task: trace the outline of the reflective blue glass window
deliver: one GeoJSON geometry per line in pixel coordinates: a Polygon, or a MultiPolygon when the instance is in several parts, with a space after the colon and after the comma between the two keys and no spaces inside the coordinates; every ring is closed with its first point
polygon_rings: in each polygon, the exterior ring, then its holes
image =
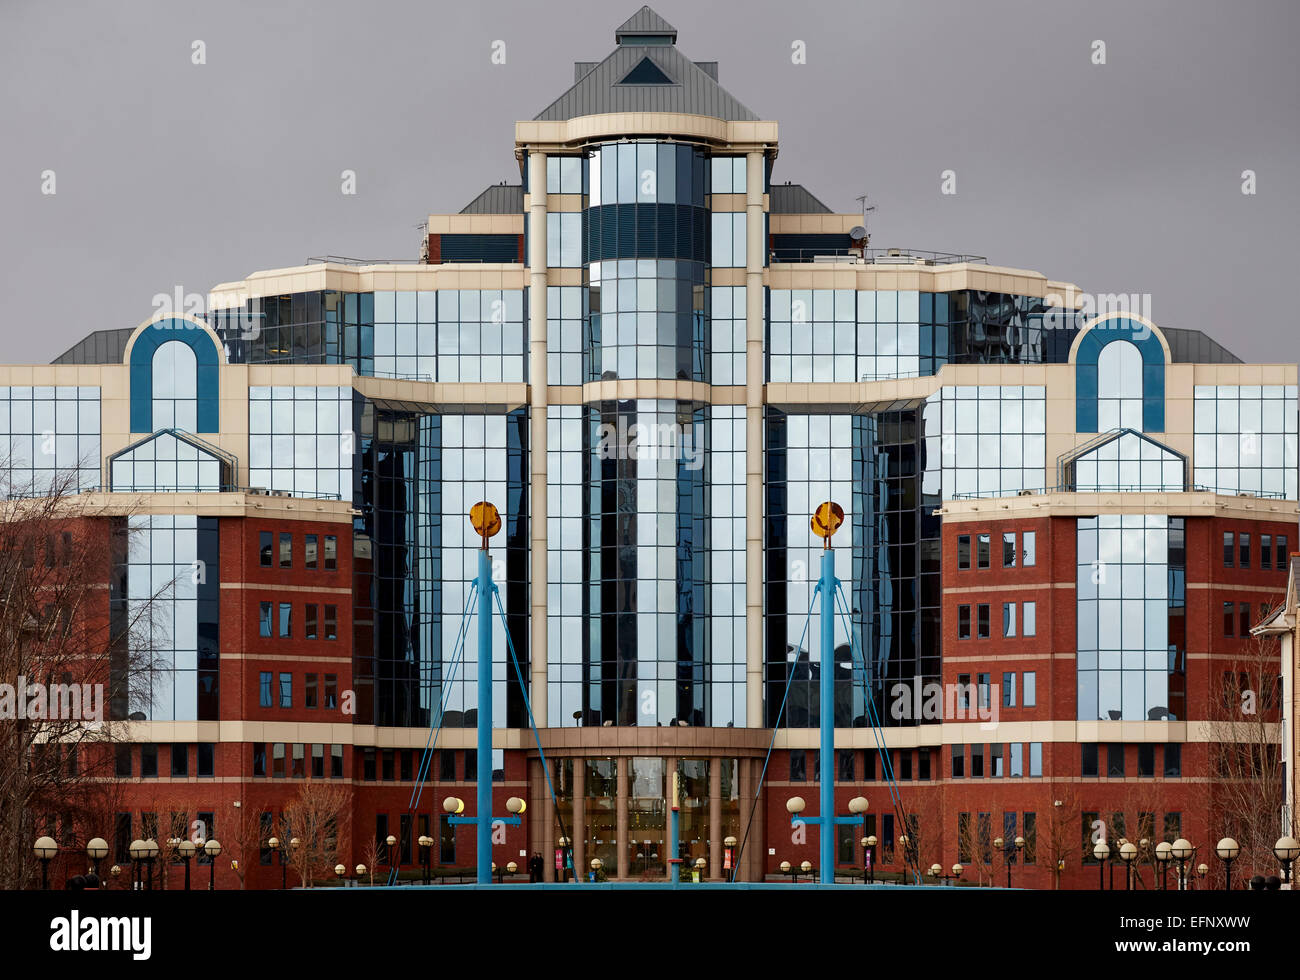
{"type": "Polygon", "coordinates": [[[48,492],[56,484],[73,491],[92,489],[100,486],[100,389],[96,387],[61,386],[0,386],[0,496],[48,492]]]}
{"type": "Polygon", "coordinates": [[[1297,387],[1293,385],[1196,385],[1194,391],[1193,484],[1225,494],[1253,493],[1297,499],[1297,387]]]}

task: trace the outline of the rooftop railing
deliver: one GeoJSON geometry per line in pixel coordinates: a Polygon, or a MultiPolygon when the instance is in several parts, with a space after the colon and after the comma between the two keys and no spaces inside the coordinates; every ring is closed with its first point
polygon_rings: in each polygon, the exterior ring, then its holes
{"type": "Polygon", "coordinates": [[[1029,496],[1059,493],[1211,493],[1221,496],[1262,499],[1287,499],[1282,492],[1230,490],[1200,485],[1190,485],[1175,490],[1139,485],[1118,485],[1092,486],[1081,488],[1074,485],[1060,485],[1041,489],[1037,488],[1014,491],[978,491],[952,494],[950,500],[967,500],[1019,496],[1029,496]]]}
{"type": "Polygon", "coordinates": [[[871,264],[892,265],[943,265],[964,263],[987,264],[987,258],[979,255],[893,248],[838,249],[828,248],[775,248],[770,251],[770,261],[776,263],[831,261],[854,261],[871,264]]]}

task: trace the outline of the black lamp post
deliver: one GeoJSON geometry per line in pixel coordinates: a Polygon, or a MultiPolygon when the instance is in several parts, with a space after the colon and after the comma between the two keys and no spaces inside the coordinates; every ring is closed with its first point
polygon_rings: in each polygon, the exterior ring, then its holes
{"type": "Polygon", "coordinates": [[[87,857],[92,861],[94,874],[99,877],[100,861],[107,856],[109,849],[107,842],[102,838],[96,837],[87,842],[86,849],[87,857]]]}
{"type": "Polygon", "coordinates": [[[1172,860],[1172,846],[1168,841],[1158,843],[1155,850],[1155,859],[1160,869],[1160,890],[1167,890],[1167,871],[1169,862],[1172,860]]]}
{"type": "Polygon", "coordinates": [[[396,837],[390,834],[386,839],[386,854],[390,870],[390,877],[396,885],[396,870],[398,866],[398,856],[396,852],[397,841],[396,837]]]}
{"type": "Polygon", "coordinates": [[[1186,866],[1188,861],[1192,858],[1195,852],[1195,847],[1186,839],[1181,837],[1174,841],[1171,850],[1171,857],[1178,862],[1179,890],[1187,890],[1186,866]]]}
{"type": "Polygon", "coordinates": [[[152,839],[140,841],[139,856],[144,866],[145,884],[145,890],[152,890],[153,876],[153,864],[158,854],[159,849],[156,841],[152,839]]]}
{"type": "Polygon", "coordinates": [[[1277,841],[1274,847],[1274,854],[1281,864],[1283,872],[1282,882],[1288,884],[1291,880],[1291,868],[1293,863],[1300,855],[1300,843],[1294,837],[1284,836],[1277,841]]]}
{"type": "Polygon", "coordinates": [[[1093,854],[1099,863],[1099,890],[1105,890],[1106,881],[1105,878],[1105,873],[1107,861],[1110,855],[1110,850],[1109,846],[1104,839],[1098,841],[1093,848],[1093,854]]]}
{"type": "Polygon", "coordinates": [[[42,874],[42,890],[49,890],[48,877],[48,865],[58,852],[57,842],[51,836],[42,836],[36,840],[33,850],[36,857],[41,862],[42,874]]]}
{"type": "Polygon", "coordinates": [[[215,839],[209,839],[204,845],[204,852],[208,857],[210,861],[210,873],[209,890],[215,890],[215,876],[216,858],[221,854],[222,848],[219,842],[215,839]]]}
{"type": "Polygon", "coordinates": [[[879,839],[874,835],[863,836],[860,842],[864,851],[864,884],[868,881],[874,883],[874,850],[877,845],[879,839]]]}
{"type": "Polygon", "coordinates": [[[1119,856],[1124,863],[1125,867],[1126,891],[1131,890],[1132,876],[1132,866],[1138,855],[1138,848],[1130,841],[1126,841],[1120,845],[1119,852],[1119,856]]]}
{"type": "Polygon", "coordinates": [[[431,868],[430,859],[433,842],[432,838],[426,835],[421,835],[417,841],[420,851],[420,859],[422,875],[422,883],[426,885],[431,884],[431,868]]]}
{"type": "Polygon", "coordinates": [[[953,881],[959,879],[964,870],[963,866],[959,863],[955,863],[951,869],[951,873],[945,873],[941,865],[936,863],[930,867],[929,872],[932,876],[940,880],[940,882],[953,881]]]}
{"type": "Polygon", "coordinates": [[[186,839],[181,839],[176,846],[176,850],[184,863],[185,872],[184,883],[184,890],[188,892],[190,889],[190,863],[197,850],[197,846],[193,841],[186,839]]]}
{"type": "Polygon", "coordinates": [[[734,880],[738,872],[738,870],[735,865],[736,858],[737,838],[733,836],[727,836],[724,840],[724,846],[726,869],[730,874],[731,879],[734,880]]]}

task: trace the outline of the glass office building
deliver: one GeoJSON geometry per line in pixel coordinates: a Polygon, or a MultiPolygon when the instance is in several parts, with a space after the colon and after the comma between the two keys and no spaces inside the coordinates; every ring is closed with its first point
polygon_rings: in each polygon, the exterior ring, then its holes
{"type": "MultiPolygon", "coordinates": [[[[872,247],[856,213],[835,213],[801,185],[777,180],[778,131],[720,86],[718,64],[686,58],[672,26],[646,7],[617,29],[612,54],[574,66],[573,85],[534,117],[515,124],[516,183],[493,184],[457,214],[430,215],[417,262],[315,262],[214,287],[208,317],[163,319],[79,342],[41,376],[0,368],[0,455],[14,489],[72,470],[78,489],[150,500],[112,602],[122,612],[199,561],[218,573],[168,592],[150,722],[221,719],[244,709],[265,734],[229,773],[279,794],[293,791],[295,725],[331,720],[356,732],[342,749],[359,825],[407,827],[385,783],[414,787],[431,727],[440,730],[428,781],[453,785],[471,778],[478,667],[461,635],[478,546],[465,514],[480,499],[497,504],[505,526],[490,545],[504,616],[494,624],[494,771],[530,794],[529,818],[509,842],[550,854],[559,835],[573,837],[578,866],[599,855],[612,875],[664,874],[664,798],[678,772],[692,857],[757,878],[783,857],[784,784],[815,779],[820,677],[833,671],[838,778],[846,792],[891,770],[915,799],[993,772],[1033,794],[1047,776],[1074,776],[1080,742],[1184,742],[1196,668],[1221,652],[1187,630],[1222,584],[1262,600],[1267,581],[1207,575],[1191,542],[1232,532],[1253,538],[1251,573],[1280,570],[1296,498],[1296,365],[1246,365],[1197,330],[1164,330],[1133,314],[1079,315],[1080,288],[968,255],[872,247]],[[957,683],[965,678],[1018,725],[981,744],[950,718],[891,710],[898,686],[957,683]],[[847,515],[833,542],[847,606],[823,652],[813,595],[821,549],[808,517],[826,499],[847,515]],[[525,692],[555,777],[554,803],[530,734],[525,692]],[[747,826],[761,843],[728,858],[722,842],[747,826]],[[247,593],[247,650],[233,605],[247,593]],[[245,688],[257,706],[226,710],[245,688]],[[869,698],[886,731],[871,731],[869,698]]],[[[469,842],[439,823],[440,861],[465,864],[469,842]]],[[[880,837],[917,814],[878,803],[868,817],[880,837]]],[[[926,840],[953,838],[959,818],[944,811],[926,840]]]]}

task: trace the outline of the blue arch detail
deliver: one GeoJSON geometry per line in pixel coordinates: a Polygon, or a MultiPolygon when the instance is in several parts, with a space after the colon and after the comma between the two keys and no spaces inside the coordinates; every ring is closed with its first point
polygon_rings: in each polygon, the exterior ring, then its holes
{"type": "Polygon", "coordinates": [[[219,433],[219,376],[220,354],[212,337],[192,321],[177,317],[160,319],[148,325],[136,338],[130,353],[130,426],[133,433],[153,432],[152,360],[158,348],[168,341],[180,341],[192,349],[196,357],[197,431],[201,433],[219,433]]]}
{"type": "Polygon", "coordinates": [[[1076,377],[1076,432],[1098,432],[1098,361],[1102,349],[1112,341],[1125,340],[1137,346],[1143,362],[1143,427],[1145,432],[1163,432],[1165,427],[1165,354],[1163,345],[1149,326],[1128,317],[1117,317],[1100,322],[1082,335],[1075,357],[1076,377]]]}

